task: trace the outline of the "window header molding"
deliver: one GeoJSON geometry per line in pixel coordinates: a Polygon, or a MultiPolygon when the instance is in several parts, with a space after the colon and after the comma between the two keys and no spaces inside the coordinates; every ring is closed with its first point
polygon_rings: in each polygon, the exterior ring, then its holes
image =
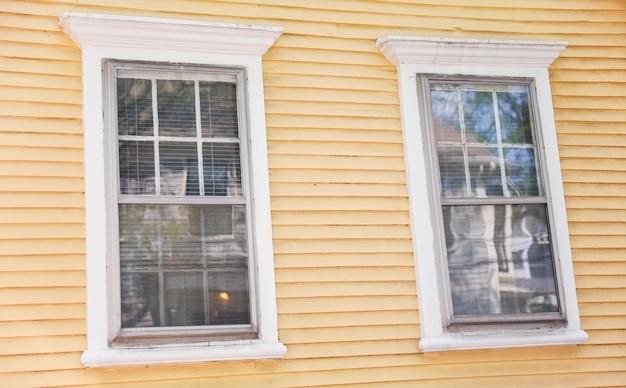
{"type": "Polygon", "coordinates": [[[241,55],[263,55],[282,33],[282,27],[245,24],[219,23],[196,20],[188,20],[73,12],[67,12],[60,19],[59,23],[64,32],[80,47],[93,46],[130,47],[139,49],[159,47],[165,50],[169,49],[213,53],[241,55]]]}
{"type": "Polygon", "coordinates": [[[517,66],[540,68],[547,68],[560,54],[564,50],[568,43],[564,41],[499,40],[487,39],[429,37],[391,35],[377,39],[376,45],[389,61],[396,65],[407,63],[418,64],[463,65],[484,65],[517,66]]]}

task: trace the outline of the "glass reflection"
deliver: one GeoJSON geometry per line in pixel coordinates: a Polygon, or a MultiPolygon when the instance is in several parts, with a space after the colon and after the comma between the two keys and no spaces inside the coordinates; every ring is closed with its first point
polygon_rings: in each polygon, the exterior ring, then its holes
{"type": "Polygon", "coordinates": [[[505,169],[507,178],[508,191],[511,196],[536,196],[540,195],[533,149],[525,148],[504,148],[505,169]]]}
{"type": "Polygon", "coordinates": [[[465,134],[467,143],[496,143],[497,139],[493,101],[491,92],[475,91],[463,91],[463,107],[465,123],[465,134]]]}
{"type": "Polygon", "coordinates": [[[119,205],[121,298],[122,302],[122,327],[174,326],[249,323],[249,310],[247,258],[247,235],[245,205],[119,205]]]}
{"type": "Polygon", "coordinates": [[[498,205],[444,206],[443,211],[448,264],[453,306],[455,316],[474,315],[521,314],[541,312],[559,312],[553,269],[553,259],[545,205],[539,205],[498,205]]]}
{"type": "Polygon", "coordinates": [[[531,127],[528,92],[512,92],[497,92],[498,106],[502,136],[502,143],[520,143],[531,144],[533,143],[531,127]]]}
{"type": "Polygon", "coordinates": [[[470,173],[472,194],[478,197],[490,197],[503,195],[502,180],[499,159],[498,149],[494,147],[467,147],[469,169],[470,173]]]}
{"type": "Polygon", "coordinates": [[[438,141],[461,141],[461,129],[459,115],[459,103],[458,94],[456,90],[437,85],[431,91],[431,98],[432,114],[435,131],[435,136],[438,141]]]}
{"type": "Polygon", "coordinates": [[[170,80],[157,80],[157,97],[159,128],[159,134],[162,136],[196,136],[195,97],[194,81],[170,80]]]}
{"type": "Polygon", "coordinates": [[[441,190],[444,197],[461,197],[467,194],[465,173],[465,169],[463,151],[461,147],[438,147],[438,158],[440,169],[441,190]]]}

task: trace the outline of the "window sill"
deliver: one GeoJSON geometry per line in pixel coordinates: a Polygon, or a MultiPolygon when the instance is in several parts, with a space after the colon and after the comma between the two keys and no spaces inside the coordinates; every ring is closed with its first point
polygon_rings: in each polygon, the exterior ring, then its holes
{"type": "Polygon", "coordinates": [[[439,336],[422,338],[419,343],[420,351],[426,352],[478,349],[504,348],[537,346],[560,345],[572,345],[581,344],[587,341],[588,335],[582,330],[571,330],[536,331],[527,331],[511,333],[511,331],[501,332],[482,332],[449,333],[439,336]]]}
{"type": "Polygon", "coordinates": [[[288,349],[281,343],[267,343],[246,341],[241,343],[205,344],[199,345],[146,347],[140,348],[114,348],[91,350],[84,351],[81,357],[82,364],[87,367],[109,367],[142,365],[194,363],[215,361],[274,359],[283,357],[288,349]]]}

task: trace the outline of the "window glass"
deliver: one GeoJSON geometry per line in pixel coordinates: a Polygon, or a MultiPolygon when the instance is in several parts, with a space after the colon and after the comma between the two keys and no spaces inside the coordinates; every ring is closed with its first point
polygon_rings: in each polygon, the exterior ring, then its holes
{"type": "Polygon", "coordinates": [[[484,320],[497,316],[559,312],[547,200],[543,195],[529,109],[529,89],[527,85],[486,84],[465,82],[431,81],[430,96],[432,124],[437,152],[438,169],[441,185],[443,228],[452,306],[454,317],[484,320]]]}
{"type": "Polygon", "coordinates": [[[246,201],[242,186],[240,136],[237,115],[236,83],[190,80],[172,71],[157,72],[152,70],[143,78],[117,78],[119,197],[118,211],[122,328],[189,326],[247,325],[251,323],[248,275],[248,247],[246,201]]]}

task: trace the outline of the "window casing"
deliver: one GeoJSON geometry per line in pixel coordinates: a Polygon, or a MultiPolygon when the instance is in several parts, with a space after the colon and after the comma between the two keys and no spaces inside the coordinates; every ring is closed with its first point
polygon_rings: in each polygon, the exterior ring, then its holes
{"type": "Polygon", "coordinates": [[[553,229],[551,207],[544,182],[544,160],[532,79],[469,77],[422,75],[417,79],[425,121],[424,135],[427,141],[432,183],[438,251],[441,262],[445,299],[444,307],[445,325],[453,331],[464,325],[520,324],[542,322],[560,326],[564,318],[563,304],[559,299],[562,294],[555,264],[558,256],[550,234],[553,229]]]}
{"type": "MultiPolygon", "coordinates": [[[[80,361],[87,367],[102,367],[279,358],[286,354],[286,349],[278,338],[267,154],[263,84],[262,56],[281,34],[282,28],[274,26],[246,25],[189,20],[92,13],[67,12],[60,19],[60,27],[81,49],[84,143],[86,290],[87,342],[80,361]],[[250,263],[254,268],[254,281],[250,281],[250,310],[253,338],[232,338],[233,328],[229,327],[220,335],[217,325],[180,326],[170,327],[157,335],[137,336],[130,341],[116,341],[121,333],[120,276],[117,234],[118,220],[110,209],[118,209],[117,192],[108,190],[117,185],[117,167],[114,159],[107,156],[118,153],[117,146],[109,136],[105,120],[111,121],[108,96],[110,87],[106,65],[110,60],[138,63],[179,63],[216,69],[221,73],[226,69],[235,69],[246,78],[238,81],[238,118],[245,121],[246,136],[242,137],[240,148],[247,147],[247,177],[242,176],[242,181],[247,183],[246,217],[253,221],[247,224],[247,243],[254,247],[254,263],[250,263]],[[156,341],[155,337],[170,338],[166,341],[156,341]]],[[[169,202],[175,197],[197,207],[208,199],[194,195],[189,197],[170,195],[164,199],[150,199],[155,202],[169,202]]],[[[229,238],[226,233],[220,233],[221,238],[229,238]]],[[[189,169],[191,178],[196,173],[189,169]]],[[[180,188],[180,179],[174,180],[180,188]]],[[[214,230],[225,230],[226,226],[214,230]]]]}
{"type": "MultiPolygon", "coordinates": [[[[581,330],[570,248],[564,195],[549,79],[548,67],[566,46],[567,42],[420,37],[416,36],[388,36],[377,39],[377,48],[397,67],[408,186],[420,321],[420,349],[425,352],[449,350],[579,344],[587,341],[588,335],[581,330]],[[448,259],[444,227],[443,206],[483,206],[493,209],[497,206],[530,206],[534,203],[548,208],[544,231],[535,235],[549,236],[552,249],[544,249],[546,258],[551,253],[553,260],[555,285],[556,303],[552,303],[548,313],[535,314],[501,309],[501,304],[489,304],[482,310],[455,312],[450,283],[448,259]],[[471,182],[460,188],[464,195],[441,196],[441,188],[450,189],[441,183],[440,173],[435,144],[431,134],[430,87],[428,79],[442,84],[465,85],[479,84],[500,88],[508,83],[529,88],[529,99],[535,149],[539,150],[534,158],[538,185],[533,188],[533,195],[517,198],[504,195],[503,175],[496,168],[502,164],[505,145],[498,141],[492,143],[493,154],[485,153],[486,144],[477,156],[498,161],[488,170],[483,166],[483,174],[491,171],[493,180],[500,183],[500,192],[485,190],[480,193],[468,192],[471,182]]],[[[461,141],[444,143],[440,145],[459,149],[458,155],[447,159],[464,160],[468,145],[461,141]]],[[[472,166],[459,162],[459,170],[472,173],[472,166]]],[[[486,215],[478,215],[463,217],[473,223],[486,215]]],[[[491,229],[491,241],[496,237],[495,229],[503,236],[502,227],[491,229]]],[[[468,234],[461,228],[460,239],[467,241],[468,234]]],[[[499,269],[494,259],[490,270],[497,273],[499,269]]],[[[545,239],[532,239],[546,248],[545,239]]],[[[467,232],[477,229],[465,226],[467,232]]],[[[491,274],[488,280],[499,279],[491,274]]],[[[472,255],[460,254],[461,259],[472,255]]],[[[464,267],[458,266],[461,275],[464,267]]],[[[492,210],[492,220],[497,218],[492,210]]],[[[465,303],[476,306],[481,303],[465,303]]],[[[498,258],[497,250],[492,256],[498,258]]]]}
{"type": "Polygon", "coordinates": [[[187,342],[201,342],[210,339],[248,339],[256,337],[256,300],[248,294],[255,289],[254,250],[247,236],[254,232],[251,227],[247,155],[247,136],[243,92],[245,88],[243,70],[202,66],[108,61],[106,69],[108,113],[105,125],[111,143],[108,149],[112,167],[109,192],[117,193],[116,203],[111,203],[112,218],[111,242],[112,262],[118,262],[120,285],[120,330],[112,344],[119,345],[171,343],[173,334],[187,342]]]}

